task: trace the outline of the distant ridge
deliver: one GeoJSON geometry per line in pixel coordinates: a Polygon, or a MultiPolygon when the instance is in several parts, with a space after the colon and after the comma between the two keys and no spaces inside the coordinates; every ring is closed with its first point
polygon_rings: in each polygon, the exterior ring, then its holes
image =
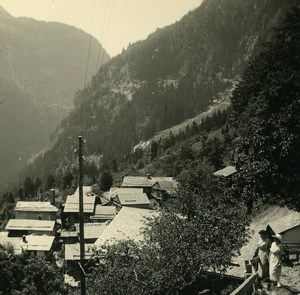
{"type": "Polygon", "coordinates": [[[12,18],[12,14],[11,16],[1,5],[0,8],[0,17],[7,17],[12,18]]]}
{"type": "Polygon", "coordinates": [[[110,57],[95,38],[77,28],[56,22],[45,22],[23,17],[13,17],[4,9],[0,6],[0,101],[5,100],[0,107],[0,160],[1,164],[0,171],[0,192],[9,179],[16,177],[20,169],[25,166],[27,160],[46,146],[50,140],[50,136],[63,118],[71,111],[75,93],[84,86],[88,48],[91,39],[91,49],[87,77],[88,82],[97,71],[96,67],[99,53],[103,60],[100,59],[100,64],[108,61],[110,57]]]}
{"type": "Polygon", "coordinates": [[[158,30],[143,41],[139,41],[131,45],[119,55],[108,62],[93,78],[89,87],[78,92],[75,99],[75,108],[68,118],[62,122],[59,132],[53,139],[51,146],[38,156],[27,171],[34,176],[46,177],[48,172],[63,171],[71,171],[74,157],[72,152],[76,146],[78,134],[87,140],[87,153],[91,155],[104,155],[105,163],[121,162],[139,142],[148,140],[163,130],[169,130],[187,120],[196,117],[210,108],[215,102],[222,101],[221,96],[228,94],[242,73],[245,66],[253,54],[259,51],[263,43],[272,38],[274,26],[278,25],[291,7],[298,4],[296,0],[283,1],[279,0],[206,0],[197,8],[186,15],[179,21],[174,24],[158,30]]]}

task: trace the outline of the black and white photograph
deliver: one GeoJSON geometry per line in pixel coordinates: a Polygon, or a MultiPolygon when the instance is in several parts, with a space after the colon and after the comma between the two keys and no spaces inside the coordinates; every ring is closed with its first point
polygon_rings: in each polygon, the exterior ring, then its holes
{"type": "Polygon", "coordinates": [[[0,0],[0,295],[283,295],[300,295],[300,0],[0,0]]]}

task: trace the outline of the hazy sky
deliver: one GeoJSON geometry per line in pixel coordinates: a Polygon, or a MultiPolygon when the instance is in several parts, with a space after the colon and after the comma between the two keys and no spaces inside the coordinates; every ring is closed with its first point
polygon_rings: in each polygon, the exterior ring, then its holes
{"type": "Polygon", "coordinates": [[[97,38],[111,56],[113,56],[121,52],[128,44],[145,38],[159,27],[163,27],[178,20],[189,11],[199,6],[202,0],[0,0],[0,5],[14,16],[25,16],[47,21],[56,21],[72,25],[82,29],[90,33],[97,38]]]}

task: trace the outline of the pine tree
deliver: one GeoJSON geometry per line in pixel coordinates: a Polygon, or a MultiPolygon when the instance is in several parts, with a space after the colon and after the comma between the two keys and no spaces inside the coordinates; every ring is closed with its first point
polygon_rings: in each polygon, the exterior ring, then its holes
{"type": "Polygon", "coordinates": [[[286,204],[300,211],[300,201],[299,197],[300,189],[300,82],[300,8],[294,8],[287,16],[282,27],[278,30],[274,41],[266,45],[260,54],[251,61],[245,71],[242,79],[233,94],[232,101],[232,125],[238,129],[241,139],[241,143],[238,148],[239,153],[236,154],[237,164],[241,169],[238,179],[237,185],[240,189],[245,200],[248,200],[250,204],[258,197],[269,203],[286,204]]]}

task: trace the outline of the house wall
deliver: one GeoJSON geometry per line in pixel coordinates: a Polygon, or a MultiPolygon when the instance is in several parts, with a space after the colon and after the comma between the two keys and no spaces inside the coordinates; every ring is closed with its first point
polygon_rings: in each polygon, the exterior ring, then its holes
{"type": "Polygon", "coordinates": [[[33,230],[29,231],[28,230],[29,234],[39,235],[43,235],[54,236],[55,234],[54,228],[52,231],[35,231],[33,230]]]}
{"type": "Polygon", "coordinates": [[[138,208],[143,209],[150,209],[150,205],[148,204],[138,204],[134,205],[121,205],[124,207],[138,208]]]}
{"type": "Polygon", "coordinates": [[[56,220],[56,212],[40,212],[36,211],[32,212],[24,211],[15,211],[16,217],[16,219],[39,219],[41,218],[43,220],[56,220]]]}
{"type": "MultiPolygon", "coordinates": [[[[69,218],[69,221],[72,226],[75,223],[79,223],[79,213],[64,213],[63,219],[64,217],[64,219],[69,218]]],[[[84,213],[84,222],[86,223],[90,222],[90,217],[94,214],[90,213],[84,213]]]]}
{"type": "Polygon", "coordinates": [[[25,235],[31,235],[29,234],[40,235],[44,235],[53,236],[55,235],[54,228],[53,231],[43,231],[25,230],[9,230],[9,232],[8,236],[11,237],[21,237],[25,235]]]}
{"type": "Polygon", "coordinates": [[[295,227],[281,234],[283,238],[283,242],[286,243],[300,243],[300,226],[295,227]]]}

